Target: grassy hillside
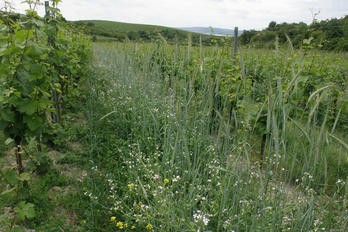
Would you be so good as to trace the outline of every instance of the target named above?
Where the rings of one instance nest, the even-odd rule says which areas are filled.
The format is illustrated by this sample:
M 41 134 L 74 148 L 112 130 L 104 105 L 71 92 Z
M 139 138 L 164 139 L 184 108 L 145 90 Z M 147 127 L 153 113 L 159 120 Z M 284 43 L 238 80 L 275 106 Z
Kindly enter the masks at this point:
M 138 24 L 128 23 L 118 22 L 103 20 L 84 20 L 80 21 L 76 21 L 77 24 L 87 25 L 90 28 L 94 30 L 94 32 L 99 33 L 108 32 L 113 33 L 117 33 L 122 32 L 127 33 L 131 31 L 135 32 L 142 31 L 147 31 L 149 32 L 154 31 L 158 31 L 163 30 L 168 28 L 160 26 L 154 25 Z
M 168 42 L 172 42 L 179 41 L 177 42 L 187 43 L 188 38 L 190 34 L 193 45 L 194 44 L 199 44 L 201 36 L 203 45 L 210 45 L 213 43 L 218 43 L 222 44 L 224 39 L 220 37 L 190 32 L 173 28 L 166 27 L 153 25 L 135 24 L 109 21 L 101 20 L 84 20 L 82 21 L 78 21 L 72 22 L 73 24 L 83 28 L 86 32 L 94 36 L 94 40 L 95 39 L 103 37 L 112 38 L 118 41 L 124 41 L 128 40 L 135 41 L 152 41 L 160 39 L 165 40 Z

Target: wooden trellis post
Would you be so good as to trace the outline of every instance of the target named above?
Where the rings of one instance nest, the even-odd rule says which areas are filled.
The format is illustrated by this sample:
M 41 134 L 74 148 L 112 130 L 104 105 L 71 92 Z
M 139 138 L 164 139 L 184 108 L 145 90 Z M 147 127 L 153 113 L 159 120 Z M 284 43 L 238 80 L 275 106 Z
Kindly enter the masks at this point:
M 233 54 L 233 58 L 236 58 L 238 49 L 238 27 L 235 27 L 234 30 L 234 39 Z

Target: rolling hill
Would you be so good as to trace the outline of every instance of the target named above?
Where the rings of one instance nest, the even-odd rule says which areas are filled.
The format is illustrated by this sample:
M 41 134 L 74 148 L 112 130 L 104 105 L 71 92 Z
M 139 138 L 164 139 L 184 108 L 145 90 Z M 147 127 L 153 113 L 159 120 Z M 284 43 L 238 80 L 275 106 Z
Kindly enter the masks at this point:
M 118 22 L 101 20 L 83 20 L 81 21 L 76 21 L 70 22 L 74 25 L 83 28 L 84 31 L 94 37 L 94 39 L 100 39 L 101 37 L 119 41 L 124 41 L 128 40 L 133 41 L 152 41 L 160 39 L 164 40 L 171 43 L 172 42 L 187 43 L 188 37 L 191 36 L 192 43 L 196 44 L 200 43 L 200 38 L 202 38 L 202 43 L 205 45 L 210 45 L 213 38 L 215 43 L 222 43 L 223 39 L 220 37 L 212 35 L 208 35 L 203 33 L 190 32 L 186 30 L 154 25 L 135 24 L 129 23 Z

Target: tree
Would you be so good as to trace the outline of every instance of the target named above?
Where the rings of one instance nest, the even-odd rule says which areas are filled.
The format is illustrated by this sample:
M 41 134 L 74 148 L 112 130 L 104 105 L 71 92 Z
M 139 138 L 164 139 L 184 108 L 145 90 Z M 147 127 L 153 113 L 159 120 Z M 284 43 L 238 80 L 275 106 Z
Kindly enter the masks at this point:
M 239 37 L 241 44 L 245 45 L 251 42 L 252 38 L 256 36 L 257 32 L 256 30 L 251 30 L 249 31 L 244 31 L 240 37 Z
M 271 21 L 268 26 L 267 30 L 274 31 L 278 30 L 277 29 L 277 23 L 275 21 Z

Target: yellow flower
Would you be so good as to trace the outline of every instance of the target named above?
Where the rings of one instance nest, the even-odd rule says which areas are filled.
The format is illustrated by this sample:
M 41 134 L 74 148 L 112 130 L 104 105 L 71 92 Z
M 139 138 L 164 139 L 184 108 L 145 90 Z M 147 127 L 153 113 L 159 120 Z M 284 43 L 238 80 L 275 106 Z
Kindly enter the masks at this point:
M 115 215 L 114 217 L 113 215 L 110 219 L 111 222 L 115 221 L 116 219 Z
M 150 224 L 147 224 L 145 228 L 148 230 L 152 230 L 153 229 L 153 225 L 149 223 Z
M 119 221 L 116 223 L 116 227 L 122 230 L 124 227 L 124 226 L 123 222 Z
M 134 226 L 135 225 L 131 226 L 131 230 L 135 230 L 137 228 Z
M 165 178 L 163 182 L 164 182 L 164 185 L 168 184 L 170 182 L 169 179 Z
M 135 186 L 133 183 L 129 183 L 131 184 L 128 184 L 128 187 L 131 191 L 132 190 L 136 187 Z

